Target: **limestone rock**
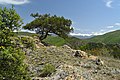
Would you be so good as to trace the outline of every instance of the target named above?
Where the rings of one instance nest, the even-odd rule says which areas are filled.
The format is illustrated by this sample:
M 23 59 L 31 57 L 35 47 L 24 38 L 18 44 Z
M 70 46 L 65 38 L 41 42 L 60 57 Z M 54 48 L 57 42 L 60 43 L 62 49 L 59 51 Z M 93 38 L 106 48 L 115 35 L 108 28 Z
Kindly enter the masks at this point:
M 36 48 L 45 47 L 44 44 L 43 45 L 39 39 L 36 39 L 34 40 Z
M 87 58 L 90 60 L 91 60 L 95 61 L 99 58 L 97 57 L 92 55 Z
M 74 55 L 75 57 L 88 58 L 88 56 L 86 52 L 79 50 L 74 50 Z
M 63 45 L 62 48 L 67 49 L 72 49 L 67 45 Z

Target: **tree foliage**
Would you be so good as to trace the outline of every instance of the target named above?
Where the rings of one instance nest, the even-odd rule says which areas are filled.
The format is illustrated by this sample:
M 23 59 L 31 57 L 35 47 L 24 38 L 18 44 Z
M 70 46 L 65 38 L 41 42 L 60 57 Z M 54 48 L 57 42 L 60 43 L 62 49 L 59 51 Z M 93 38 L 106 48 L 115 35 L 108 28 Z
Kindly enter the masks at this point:
M 13 7 L 9 9 L 5 7 L 6 8 L 0 8 L 0 46 L 10 46 L 10 36 L 11 36 L 15 35 L 13 33 L 14 30 L 18 30 L 22 24 L 22 21 L 19 15 L 18 15 Z
M 66 38 L 71 31 L 73 31 L 73 28 L 71 27 L 72 23 L 72 21 L 68 19 L 66 19 L 63 17 L 59 17 L 55 15 L 51 16 L 49 15 L 51 14 L 44 14 L 42 15 L 37 13 L 35 14 L 31 14 L 31 16 L 35 18 L 33 21 L 27 24 L 25 24 L 27 25 L 22 28 L 30 30 L 35 30 L 37 34 L 41 35 L 39 37 L 40 41 L 41 40 L 45 39 L 49 34 L 49 33 L 53 33 L 61 37 Z
M 7 28 L 8 29 L 13 31 L 14 30 L 18 29 L 22 24 L 22 20 L 15 10 L 13 6 L 11 6 L 13 7 L 9 9 L 5 7 L 6 8 L 0 8 L 0 30 L 3 30 Z
M 17 30 L 18 30 L 22 24 L 22 22 L 20 16 L 18 15 L 13 7 L 12 8 L 8 8 L 4 7 L 6 8 L 0 8 L 0 80 L 29 80 L 29 77 L 27 75 L 26 66 L 23 61 L 25 56 L 23 52 L 22 52 L 20 48 L 16 48 L 14 44 L 12 43 L 11 38 L 12 37 L 14 36 L 14 32 L 12 31 Z
M 27 75 L 26 66 L 24 62 L 23 63 L 24 57 L 25 57 L 23 52 L 19 49 L 18 49 L 11 47 L 4 48 L 2 45 L 0 48 L 0 80 L 29 80 L 29 76 Z

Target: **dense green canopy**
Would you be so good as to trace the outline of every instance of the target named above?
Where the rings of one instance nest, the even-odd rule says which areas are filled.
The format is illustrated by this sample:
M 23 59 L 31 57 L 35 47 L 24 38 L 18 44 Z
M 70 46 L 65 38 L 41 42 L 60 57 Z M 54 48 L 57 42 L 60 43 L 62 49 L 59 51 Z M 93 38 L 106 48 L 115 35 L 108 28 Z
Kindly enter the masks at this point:
M 12 8 L 8 8 L 4 7 L 6 8 L 0 8 L 0 80 L 30 80 L 27 74 L 26 65 L 24 62 L 24 59 L 25 55 L 19 47 L 15 47 L 17 46 L 13 43 L 12 42 L 11 38 L 13 37 L 15 33 L 12 31 L 19 29 L 22 23 L 20 16 L 18 15 L 13 7 Z
M 31 16 L 35 18 L 33 21 L 27 24 L 25 24 L 27 25 L 22 28 L 30 30 L 35 30 L 38 35 L 39 33 L 40 37 L 39 36 L 40 40 L 42 40 L 46 38 L 49 33 L 53 33 L 61 37 L 66 38 L 71 31 L 73 31 L 73 28 L 71 27 L 72 23 L 72 21 L 68 19 L 66 19 L 63 17 L 59 17 L 55 15 L 51 16 L 49 15 L 51 14 L 46 14 L 42 15 L 37 13 L 35 14 L 31 14 Z
M 18 30 L 22 24 L 22 20 L 13 7 L 9 9 L 5 7 L 6 8 L 0 8 L 0 46 L 5 46 L 10 45 L 10 38 L 8 37 L 13 36 L 13 32 L 14 30 Z

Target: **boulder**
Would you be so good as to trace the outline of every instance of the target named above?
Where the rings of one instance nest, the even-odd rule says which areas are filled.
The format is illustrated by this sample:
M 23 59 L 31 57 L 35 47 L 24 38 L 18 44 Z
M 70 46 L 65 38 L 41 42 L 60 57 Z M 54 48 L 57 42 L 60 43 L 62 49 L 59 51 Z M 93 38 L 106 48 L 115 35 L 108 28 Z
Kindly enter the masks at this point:
M 95 56 L 92 55 L 87 58 L 90 60 L 95 61 L 99 58 L 96 56 Z
M 65 49 L 69 50 L 70 49 L 71 50 L 70 46 L 66 45 L 63 45 L 62 48 Z
M 74 55 L 75 57 L 88 58 L 88 56 L 86 52 L 79 50 L 74 50 Z

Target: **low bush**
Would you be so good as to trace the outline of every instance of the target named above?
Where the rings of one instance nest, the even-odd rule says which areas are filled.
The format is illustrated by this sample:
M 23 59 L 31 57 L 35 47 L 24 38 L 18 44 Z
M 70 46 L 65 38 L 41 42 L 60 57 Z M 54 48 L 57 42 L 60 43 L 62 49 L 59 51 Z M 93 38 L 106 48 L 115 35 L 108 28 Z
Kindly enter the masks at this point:
M 3 48 L 5 47 L 0 47 L 0 80 L 30 80 L 29 76 L 27 74 L 27 69 L 26 71 L 27 66 L 25 65 L 23 61 L 25 57 L 23 52 L 19 49 L 16 49 L 11 47 Z
M 51 64 L 46 64 L 43 68 L 41 74 L 40 75 L 41 77 L 45 77 L 50 76 L 54 71 L 55 73 L 55 66 L 54 66 Z

